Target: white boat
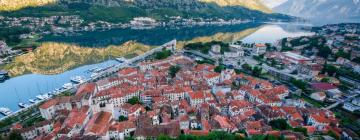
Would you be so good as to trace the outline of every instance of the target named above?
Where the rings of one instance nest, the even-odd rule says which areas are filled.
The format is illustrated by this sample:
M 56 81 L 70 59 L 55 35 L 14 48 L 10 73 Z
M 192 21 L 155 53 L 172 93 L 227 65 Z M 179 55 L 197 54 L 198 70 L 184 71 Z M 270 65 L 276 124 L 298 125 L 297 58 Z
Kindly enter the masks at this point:
M 29 99 L 29 102 L 32 103 L 36 103 L 36 100 L 33 99 Z
M 1 107 L 0 110 L 0 114 L 2 114 L 6 116 L 13 114 L 12 113 L 12 111 L 8 108 Z
M 50 97 L 50 95 L 48 94 L 44 94 L 41 96 L 45 99 L 49 99 Z
M 93 67 L 95 68 L 92 68 L 87 71 L 92 72 L 93 72 L 99 69 L 98 67 Z
M 44 99 L 43 95 L 37 95 L 36 98 L 40 100 L 44 100 L 45 98 Z
M 86 80 L 85 81 L 86 78 L 82 76 L 75 76 L 70 78 L 71 82 L 76 83 L 74 84 L 79 84 L 80 82 L 80 84 L 85 82 Z
M 21 108 L 26 108 L 30 106 L 28 105 L 23 103 L 19 103 L 18 106 Z
M 99 74 L 100 73 L 92 73 L 90 77 L 93 78 L 97 77 Z
M 63 85 L 64 90 L 65 89 L 69 89 L 73 88 L 73 84 L 71 83 L 67 83 Z

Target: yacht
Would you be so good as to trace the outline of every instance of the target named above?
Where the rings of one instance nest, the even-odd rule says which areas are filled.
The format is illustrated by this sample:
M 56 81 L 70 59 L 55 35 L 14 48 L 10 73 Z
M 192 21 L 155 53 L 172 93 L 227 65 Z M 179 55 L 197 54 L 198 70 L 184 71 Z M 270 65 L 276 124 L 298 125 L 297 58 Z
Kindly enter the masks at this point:
M 73 84 L 71 83 L 67 83 L 63 85 L 64 90 L 65 89 L 69 89 L 73 88 Z
M 100 73 L 92 73 L 90 77 L 93 78 L 97 77 L 99 74 Z
M 33 104 L 34 103 L 36 103 L 36 100 L 34 99 L 29 99 L 29 102 Z
M 2 114 L 6 116 L 8 116 L 12 114 L 11 110 L 8 108 L 1 107 L 0 110 L 0 114 Z
M 18 106 L 21 108 L 27 108 L 29 105 L 23 103 L 19 103 Z
M 44 100 L 45 98 L 44 99 L 43 95 L 37 95 L 36 98 L 40 100 Z
M 76 84 L 80 84 L 85 82 L 85 80 L 86 82 L 85 77 L 81 76 L 74 76 L 76 77 L 72 77 L 70 78 L 71 82 L 75 83 Z

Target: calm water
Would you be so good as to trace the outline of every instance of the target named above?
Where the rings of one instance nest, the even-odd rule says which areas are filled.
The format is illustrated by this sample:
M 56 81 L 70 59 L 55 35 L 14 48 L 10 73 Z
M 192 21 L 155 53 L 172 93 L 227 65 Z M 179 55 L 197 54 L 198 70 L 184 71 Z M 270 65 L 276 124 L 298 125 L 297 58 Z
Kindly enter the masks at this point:
M 82 66 L 77 68 L 60 74 L 54 75 L 29 74 L 12 78 L 8 80 L 3 83 L 0 83 L 0 107 L 7 107 L 14 111 L 19 110 L 18 103 L 20 102 L 24 103 L 29 104 L 29 99 L 35 99 L 37 95 L 46 93 L 52 91 L 57 88 L 61 88 L 64 83 L 70 83 L 70 77 L 80 75 L 84 76 L 88 78 L 90 77 L 90 73 L 86 72 L 90 69 L 96 67 L 104 67 L 112 65 L 118 62 L 114 60 L 110 60 L 97 64 Z
M 92 32 L 77 36 L 68 37 L 56 36 L 49 36 L 42 39 L 41 41 L 51 41 L 73 43 L 79 44 L 83 46 L 96 47 L 101 47 L 113 44 L 120 44 L 130 40 L 135 40 L 142 43 L 150 45 L 160 45 L 173 39 L 184 40 L 190 40 L 197 37 L 210 37 L 218 33 L 231 33 L 238 34 L 250 29 L 255 29 L 255 32 L 246 32 L 242 41 L 250 43 L 256 42 L 265 43 L 272 43 L 281 38 L 298 36 L 311 35 L 311 32 L 304 30 L 305 25 L 291 24 L 278 24 L 248 23 L 248 24 L 221 26 L 208 26 L 186 27 L 181 27 L 177 28 L 173 27 L 163 28 L 158 28 L 147 30 L 118 29 L 101 32 Z M 69 78 L 77 75 L 90 76 L 90 74 L 85 72 L 89 69 L 96 67 L 105 67 L 118 62 L 113 61 L 108 61 L 98 64 L 82 66 L 78 68 L 56 75 L 51 75 L 29 74 L 12 78 L 0 84 L 0 107 L 7 107 L 14 111 L 20 108 L 16 105 L 20 102 L 28 103 L 28 99 L 33 99 L 40 93 L 46 93 L 60 87 L 65 83 L 69 83 Z

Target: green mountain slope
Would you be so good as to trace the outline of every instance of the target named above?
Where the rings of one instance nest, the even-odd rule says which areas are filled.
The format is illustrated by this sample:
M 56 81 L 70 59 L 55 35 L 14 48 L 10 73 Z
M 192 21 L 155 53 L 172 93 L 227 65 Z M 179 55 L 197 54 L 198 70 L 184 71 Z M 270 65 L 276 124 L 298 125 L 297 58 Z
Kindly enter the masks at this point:
M 198 0 L 130 0 L 111 0 L 75 0 L 77 1 L 69 0 L 61 0 L 53 4 L 49 4 L 44 6 L 23 8 L 23 9 L 15 11 L 4 11 L 0 13 L 0 15 L 11 16 L 41 16 L 64 15 L 81 15 L 86 21 L 96 21 L 100 20 L 112 22 L 127 22 L 135 17 L 146 16 L 154 18 L 158 20 L 166 20 L 172 16 L 180 16 L 186 18 L 211 18 L 234 19 L 234 18 L 241 19 L 257 19 L 261 20 L 278 19 L 290 19 L 290 17 L 279 14 L 272 14 L 264 13 L 269 11 L 263 8 L 257 8 L 253 7 L 250 9 L 244 7 L 244 4 L 235 2 L 227 3 L 219 3 L 211 2 L 211 0 L 205 0 L 208 2 L 202 2 Z M 264 9 L 263 12 L 256 10 L 250 10 L 253 9 Z M 235 0 L 239 2 L 244 1 L 251 1 L 249 0 Z M 250 0 L 254 2 L 258 0 Z

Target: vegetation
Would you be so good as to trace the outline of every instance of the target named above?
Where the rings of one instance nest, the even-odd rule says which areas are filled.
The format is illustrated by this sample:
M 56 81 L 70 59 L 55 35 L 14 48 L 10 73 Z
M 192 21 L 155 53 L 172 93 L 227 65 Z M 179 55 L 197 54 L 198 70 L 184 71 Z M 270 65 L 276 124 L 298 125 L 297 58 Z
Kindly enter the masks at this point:
M 11 132 L 9 136 L 9 139 L 12 140 L 23 140 L 23 139 L 19 131 L 15 130 L 11 131 Z
M 360 64 L 360 57 L 357 57 L 352 60 L 352 61 L 356 63 Z
M 19 38 L 21 34 L 27 34 L 31 32 L 30 29 L 21 27 L 7 27 L 5 28 L 0 28 L 0 40 L 4 40 L 9 46 L 17 45 L 17 44 L 21 43 L 21 39 Z
M 153 55 L 155 55 L 155 59 L 160 60 L 165 59 L 172 55 L 172 52 L 169 50 L 164 49 L 160 52 L 158 52 Z
M 297 87 L 302 90 L 305 91 L 308 89 L 306 88 L 308 84 L 304 81 L 300 80 L 297 80 L 293 78 L 289 80 L 291 81 L 290 82 Z
M 142 104 L 140 101 L 139 97 L 133 97 L 131 98 L 126 102 L 132 105 L 138 104 Z
M 280 137 L 278 137 L 270 135 L 255 135 L 250 138 L 251 137 L 245 137 L 247 138 L 242 137 L 239 135 L 225 132 L 217 131 L 212 131 L 214 132 L 210 132 L 209 135 L 205 136 L 183 135 L 185 134 L 180 135 L 179 137 L 174 139 L 166 135 L 161 135 L 156 139 L 159 140 L 282 140 L 286 139 L 282 136 Z
M 302 127 L 296 127 L 298 128 L 293 128 L 294 133 L 295 132 L 299 132 L 303 133 L 304 137 L 305 136 L 309 135 L 307 133 L 307 129 Z
M 122 116 L 119 116 L 118 120 L 119 118 L 119 122 L 127 121 L 129 119 L 127 117 L 120 115 Z
M 223 65 L 218 65 L 220 66 L 216 66 L 214 70 L 215 72 L 220 73 L 222 73 L 220 72 L 226 69 L 227 68 Z
M 210 41 L 212 42 L 208 42 L 202 43 L 203 42 L 190 43 L 185 45 L 184 48 L 188 50 L 194 50 L 202 52 L 200 53 L 208 54 L 211 49 L 211 46 L 214 45 L 220 45 L 221 47 L 221 53 L 224 54 L 222 53 L 230 51 L 229 45 L 230 44 L 219 41 Z
M 175 77 L 177 72 L 180 71 L 181 67 L 179 66 L 171 66 L 169 69 L 169 76 L 170 74 L 171 78 L 174 78 Z
M 7 10 L 0 13 L 6 16 L 37 16 L 41 17 L 46 16 L 56 16 L 77 14 L 87 21 L 96 21 L 101 20 L 111 22 L 127 22 L 135 17 L 147 16 L 159 20 L 167 20 L 171 16 L 179 16 L 187 18 L 213 18 L 220 17 L 224 19 L 234 19 L 232 18 L 250 19 L 255 18 L 261 20 L 266 20 L 271 18 L 280 19 L 291 19 L 291 17 L 280 14 L 267 14 L 260 11 L 251 10 L 240 6 L 227 6 L 223 7 L 213 3 L 205 3 L 198 1 L 194 1 L 188 2 L 161 0 L 139 1 L 132 3 L 117 1 L 117 4 L 111 3 L 117 6 L 107 7 L 110 3 L 103 3 L 96 1 L 90 4 L 75 2 L 68 0 L 58 1 L 56 4 L 51 4 L 45 3 L 48 5 L 41 4 L 41 6 L 36 4 L 32 5 L 18 6 L 20 10 L 15 11 Z M 28 6 L 35 6 L 33 7 L 26 7 Z
M 288 122 L 284 119 L 275 119 L 277 120 L 273 120 L 269 122 L 270 125 L 273 129 L 278 130 L 288 130 L 293 128 L 287 123 Z

